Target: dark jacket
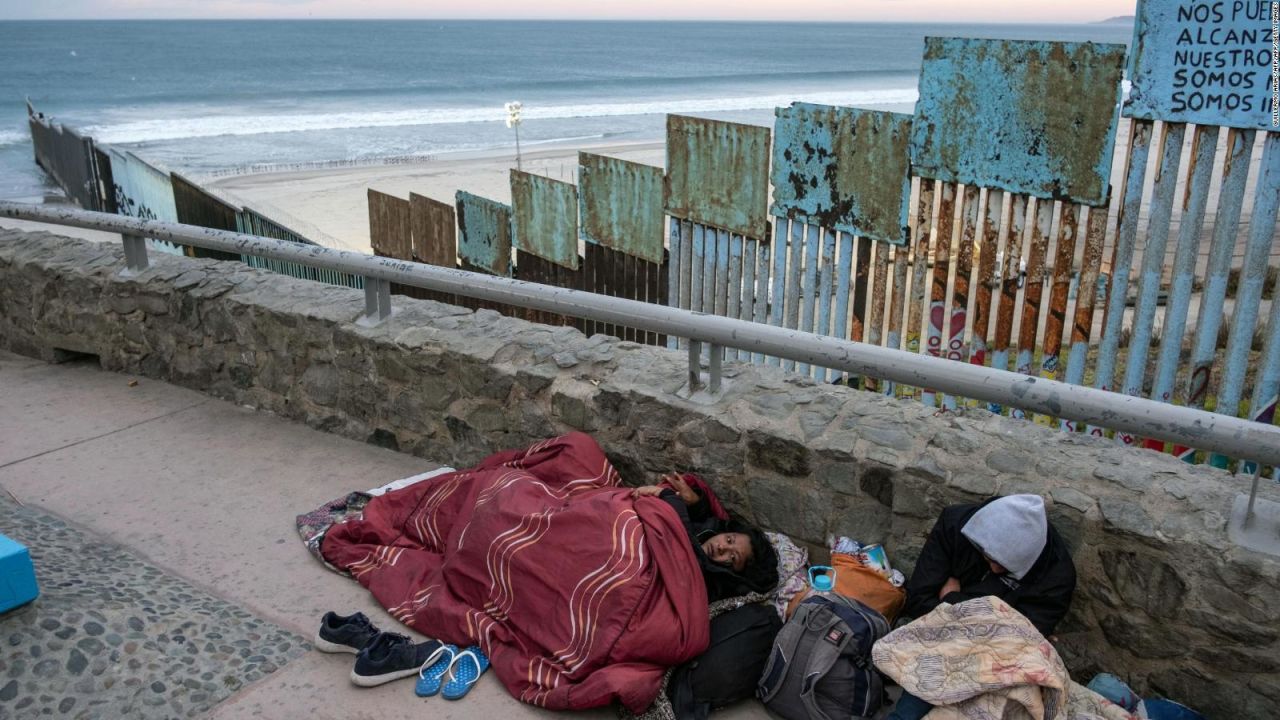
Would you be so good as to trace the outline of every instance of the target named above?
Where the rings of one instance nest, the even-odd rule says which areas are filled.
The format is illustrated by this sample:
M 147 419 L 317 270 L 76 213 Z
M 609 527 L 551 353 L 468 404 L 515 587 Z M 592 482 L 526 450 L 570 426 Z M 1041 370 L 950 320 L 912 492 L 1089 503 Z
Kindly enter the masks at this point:
M 702 543 L 720 532 L 737 532 L 747 530 L 730 521 L 721 521 L 710 512 L 710 505 L 705 496 L 700 495 L 697 503 L 688 506 L 677 493 L 665 489 L 658 497 L 676 510 L 683 523 L 700 566 L 705 583 L 709 602 L 740 596 L 753 592 L 769 592 L 777 582 L 776 569 L 770 568 L 773 572 L 770 580 L 752 578 L 737 573 L 731 568 L 716 563 L 709 558 L 702 549 Z M 757 558 L 753 561 L 776 563 L 776 556 L 763 559 Z
M 1008 575 L 994 575 L 983 555 L 961 532 L 968 520 L 986 503 L 949 506 L 943 511 L 931 532 L 906 586 L 907 599 L 903 617 L 916 618 L 929 613 L 943 601 L 953 604 L 984 596 L 998 596 L 1030 620 L 1043 635 L 1049 636 L 1068 611 L 1076 583 L 1076 572 L 1067 546 L 1050 523 L 1048 530 L 1048 540 L 1045 548 L 1029 572 L 1019 581 Z M 959 580 L 961 589 L 939 600 L 938 593 L 951 576 Z

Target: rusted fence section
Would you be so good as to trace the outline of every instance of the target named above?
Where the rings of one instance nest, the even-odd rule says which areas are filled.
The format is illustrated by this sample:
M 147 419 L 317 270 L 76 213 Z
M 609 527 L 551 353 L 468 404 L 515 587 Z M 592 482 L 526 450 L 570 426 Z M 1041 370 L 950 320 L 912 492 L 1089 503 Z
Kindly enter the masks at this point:
M 28 120 L 36 163 L 63 188 L 67 195 L 85 210 L 105 210 L 103 187 L 99 183 L 96 167 L 98 156 L 92 138 L 83 136 L 67 126 L 54 123 L 36 110 L 28 100 L 27 105 Z
M 768 215 L 770 132 L 768 128 L 670 114 L 667 119 L 667 170 L 664 186 L 664 205 L 670 220 L 667 304 L 676 307 L 747 320 L 763 321 L 777 304 L 770 305 L 761 290 L 767 287 L 772 269 Z M 730 357 L 744 359 L 746 354 L 731 350 Z
M 577 186 L 513 171 L 511 206 L 459 191 L 452 205 L 413 195 L 406 201 L 370 191 L 370 228 L 376 253 L 638 300 L 885 346 L 1274 423 L 1280 383 L 1280 313 L 1267 277 L 1280 201 L 1280 139 L 1271 123 L 1270 44 L 1247 11 L 1201 17 L 1177 0 L 1140 0 L 1130 61 L 1131 91 L 1120 118 L 1122 45 L 927 38 L 914 116 L 798 103 L 776 111 L 773 128 L 681 116 L 667 117 L 667 170 L 581 153 Z M 226 211 L 185 181 L 90 143 L 78 151 L 114 191 L 108 198 L 122 213 L 178 219 L 174 196 L 205 208 L 208 223 L 224 223 Z M 823 381 L 841 381 L 948 409 L 978 404 L 968 399 L 731 349 L 726 359 L 775 364 Z M 645 342 L 687 347 L 687 342 L 543 312 L 492 306 L 505 313 Z M 41 164 L 54 168 L 54 128 L 40 117 L 31 129 Z M 1220 73 L 1202 68 L 1206 57 L 1218 58 L 1214 37 L 1234 37 Z M 1040 413 L 1035 421 L 1081 431 L 1071 422 Z M 1146 443 L 1197 460 L 1195 449 Z M 986 409 L 1021 417 L 1024 410 L 987 403 Z M 1113 193 L 1112 163 L 1123 159 Z M 1121 442 L 1145 442 L 1121 433 Z
M 196 225 L 209 228 L 248 233 L 304 244 L 314 243 L 256 211 L 227 202 L 186 177 L 158 168 L 132 152 L 95 143 L 93 139 L 65 126 L 54 123 L 27 102 L 28 118 L 37 162 L 72 200 L 83 207 L 133 217 Z M 160 252 L 237 261 L 290 276 L 360 288 L 364 279 L 345 274 L 315 269 L 302 264 L 281 262 L 257 257 L 179 246 L 164 240 L 146 238 L 146 248 Z
M 459 190 L 454 207 L 412 193 L 409 202 L 369 189 L 370 236 L 375 254 L 445 267 L 453 267 L 622 298 L 666 304 L 668 272 L 663 244 L 662 169 L 582 152 L 580 159 L 580 186 L 514 170 L 510 174 L 512 201 L 511 206 Z M 588 334 L 603 333 L 642 343 L 665 344 L 667 338 L 627 327 L 459 298 L 438 296 L 419 289 L 392 286 L 394 292 L 489 309 L 546 324 L 571 325 Z
M 608 295 L 658 304 L 668 304 L 671 269 L 664 246 L 663 169 L 656 167 L 580 151 L 578 172 L 580 232 L 584 254 L 581 289 Z M 621 327 L 620 337 L 647 344 L 667 344 L 667 336 Z M 583 320 L 581 328 L 588 334 L 607 331 L 610 326 Z
M 879 244 L 883 263 L 891 246 L 904 244 L 908 231 L 908 208 L 911 185 L 908 148 L 912 117 L 900 114 L 797 103 L 775 110 L 772 174 L 774 227 L 772 308 L 766 316 L 773 324 L 840 338 L 863 340 L 869 329 L 865 308 L 883 304 L 870 296 L 872 245 Z M 824 379 L 836 379 L 836 373 L 799 364 L 797 371 Z M 767 304 L 770 296 L 757 292 L 753 302 Z M 881 289 L 886 280 L 876 273 Z

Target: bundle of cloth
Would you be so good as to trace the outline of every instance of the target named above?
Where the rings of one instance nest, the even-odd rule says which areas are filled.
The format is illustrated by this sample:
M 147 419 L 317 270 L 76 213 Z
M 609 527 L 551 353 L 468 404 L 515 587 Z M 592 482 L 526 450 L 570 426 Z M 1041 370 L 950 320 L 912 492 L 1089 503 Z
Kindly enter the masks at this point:
M 1072 681 L 1059 654 L 1030 621 L 999 597 L 986 596 L 954 604 L 944 602 L 924 616 L 886 635 L 873 646 L 872 657 L 876 667 L 912 695 L 934 706 L 925 716 L 927 720 L 1136 720 L 1135 716 L 1096 693 Z
M 318 540 L 319 552 L 327 563 L 354 576 L 398 620 L 428 636 L 457 645 L 478 644 L 491 660 L 494 672 L 514 698 L 550 709 L 583 709 L 618 702 L 635 713 L 646 709 L 658 694 L 666 669 L 698 656 L 709 643 L 708 594 L 682 517 L 658 497 L 638 497 L 619 485 L 619 477 L 594 439 L 576 432 L 523 449 L 495 454 L 475 467 L 446 474 L 368 500 L 359 516 L 328 528 Z

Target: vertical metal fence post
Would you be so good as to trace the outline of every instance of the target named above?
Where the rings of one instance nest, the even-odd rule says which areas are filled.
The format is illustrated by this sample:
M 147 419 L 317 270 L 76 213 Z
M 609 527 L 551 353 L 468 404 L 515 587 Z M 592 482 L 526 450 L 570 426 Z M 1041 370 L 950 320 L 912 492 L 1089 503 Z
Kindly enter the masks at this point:
M 386 280 L 378 280 L 378 319 L 383 320 L 390 316 L 391 310 L 390 282 Z
M 722 367 L 722 359 L 724 354 L 724 350 L 723 346 L 711 343 L 710 348 L 709 381 L 708 389 L 710 393 L 715 394 L 719 393 L 721 385 Z
M 122 238 L 126 259 L 126 267 L 131 271 L 138 271 L 145 270 L 149 265 L 146 247 L 144 238 L 136 235 L 122 234 Z
M 701 362 L 702 342 L 691 338 L 688 341 L 688 372 L 689 388 L 691 393 L 696 391 L 701 388 L 700 368 Z
M 364 280 L 365 302 L 365 319 L 372 320 L 378 315 L 378 288 L 379 282 L 377 278 L 365 276 Z

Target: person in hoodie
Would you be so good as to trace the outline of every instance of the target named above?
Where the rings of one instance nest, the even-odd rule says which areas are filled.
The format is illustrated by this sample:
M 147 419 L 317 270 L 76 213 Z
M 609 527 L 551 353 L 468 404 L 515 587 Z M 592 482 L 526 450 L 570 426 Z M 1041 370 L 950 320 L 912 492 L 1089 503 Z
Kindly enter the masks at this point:
M 1069 608 L 1076 583 L 1075 568 L 1066 544 L 1048 521 L 1041 496 L 1026 494 L 995 498 L 980 504 L 956 505 L 944 509 L 929 536 L 906 586 L 907 596 L 904 617 L 918 618 L 945 602 L 952 604 L 979 597 L 998 596 L 1024 615 L 1046 637 L 1051 636 Z
M 659 485 L 634 488 L 633 497 L 653 496 L 669 504 L 681 518 L 700 566 L 710 602 L 755 592 L 768 593 L 778 584 L 777 553 L 762 531 L 732 519 L 721 519 L 728 514 L 713 511 L 713 499 L 693 487 L 684 475 L 671 472 L 660 479 L 667 487 Z
M 1048 639 L 1069 609 L 1076 582 L 1076 571 L 1067 546 L 1048 520 L 1041 496 L 1024 494 L 994 498 L 980 504 L 955 505 L 945 508 L 932 529 L 906 587 L 907 598 L 902 617 L 910 620 L 926 614 L 943 602 L 954 604 L 985 596 L 998 596 L 1027 618 Z M 905 692 L 887 720 L 917 720 L 927 714 L 931 705 Z

